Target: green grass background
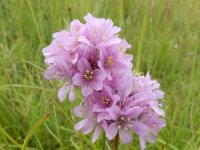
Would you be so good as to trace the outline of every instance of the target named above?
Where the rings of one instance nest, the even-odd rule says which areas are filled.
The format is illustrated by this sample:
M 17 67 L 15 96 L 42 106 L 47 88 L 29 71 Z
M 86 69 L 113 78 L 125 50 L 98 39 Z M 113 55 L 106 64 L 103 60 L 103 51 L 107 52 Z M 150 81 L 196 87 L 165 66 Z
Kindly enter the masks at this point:
M 158 140 L 153 144 L 148 144 L 147 150 L 200 150 L 200 58 L 200 0 L 97 0 L 10 0 L 0 0 L 0 149 L 20 149 L 24 139 L 29 131 L 39 119 L 43 117 L 47 112 L 51 113 L 49 119 L 43 123 L 31 139 L 28 145 L 29 149 L 53 150 L 57 149 L 62 150 L 69 150 L 73 149 L 82 150 L 105 150 L 110 149 L 108 140 L 104 144 L 103 134 L 95 144 L 91 144 L 91 134 L 86 136 L 79 132 L 74 131 L 73 126 L 79 120 L 73 116 L 72 109 L 82 99 L 79 94 L 76 103 L 71 103 L 67 100 L 60 104 L 57 97 L 57 91 L 59 87 L 57 82 L 44 80 L 43 73 L 46 67 L 44 63 L 44 58 L 41 50 L 50 43 L 53 33 L 62 29 L 68 26 L 71 19 L 79 19 L 83 22 L 83 16 L 90 12 L 97 17 L 111 18 L 114 22 L 114 24 L 123 28 L 119 35 L 126 39 L 134 47 L 128 52 L 133 54 L 135 67 L 138 71 L 146 73 L 148 70 L 153 78 L 160 82 L 162 90 L 165 91 L 165 104 L 167 127 L 163 129 L 158 136 Z M 120 144 L 119 150 L 136 150 L 140 148 L 137 136 L 133 134 L 134 138 L 131 144 L 127 145 Z

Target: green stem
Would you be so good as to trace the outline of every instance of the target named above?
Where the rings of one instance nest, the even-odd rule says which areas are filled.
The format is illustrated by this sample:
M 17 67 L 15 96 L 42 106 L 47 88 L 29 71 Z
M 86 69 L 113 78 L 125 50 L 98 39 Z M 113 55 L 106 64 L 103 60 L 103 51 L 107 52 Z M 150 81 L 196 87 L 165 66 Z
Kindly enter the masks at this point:
M 28 133 L 24 141 L 22 148 L 22 150 L 26 150 L 27 145 L 29 141 L 32 136 L 36 131 L 41 124 L 50 116 L 50 113 L 46 113 L 48 114 L 44 114 L 46 115 L 38 121 Z
M 102 144 L 102 150 L 105 150 L 106 137 L 105 133 L 103 133 Z
M 118 149 L 119 141 L 119 132 L 118 132 L 113 141 L 113 145 L 112 150 L 117 150 Z

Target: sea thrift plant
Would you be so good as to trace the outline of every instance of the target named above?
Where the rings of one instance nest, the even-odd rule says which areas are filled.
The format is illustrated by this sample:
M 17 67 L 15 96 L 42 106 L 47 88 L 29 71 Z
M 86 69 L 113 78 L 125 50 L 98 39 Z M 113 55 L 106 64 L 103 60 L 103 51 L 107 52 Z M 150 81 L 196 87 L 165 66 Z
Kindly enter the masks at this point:
M 132 140 L 132 132 L 136 133 L 139 137 L 142 150 L 144 150 L 146 146 L 146 142 L 154 142 L 158 133 L 166 124 L 164 118 L 164 112 L 162 109 L 161 101 L 165 95 L 159 88 L 159 83 L 151 78 L 148 72 L 146 76 L 141 76 L 133 73 L 133 66 L 132 64 L 133 56 L 125 52 L 132 47 L 125 39 L 118 38 L 118 33 L 121 29 L 119 27 L 113 26 L 113 22 L 109 19 L 100 18 L 96 18 L 89 14 L 84 17 L 85 23 L 81 23 L 78 19 L 71 22 L 69 30 L 65 29 L 59 32 L 53 34 L 53 39 L 50 45 L 43 49 L 43 54 L 45 57 L 45 62 L 48 66 L 48 67 L 44 75 L 46 79 L 53 80 L 59 80 L 62 84 L 58 92 L 58 97 L 61 102 L 67 97 L 71 101 L 76 100 L 75 88 L 81 88 L 83 98 L 79 106 L 76 106 L 73 110 L 74 114 L 82 120 L 74 126 L 74 130 L 81 130 L 85 134 L 93 132 L 92 142 L 95 142 L 98 138 L 101 132 L 105 132 L 107 139 L 112 141 L 118 134 L 123 144 L 129 144 Z

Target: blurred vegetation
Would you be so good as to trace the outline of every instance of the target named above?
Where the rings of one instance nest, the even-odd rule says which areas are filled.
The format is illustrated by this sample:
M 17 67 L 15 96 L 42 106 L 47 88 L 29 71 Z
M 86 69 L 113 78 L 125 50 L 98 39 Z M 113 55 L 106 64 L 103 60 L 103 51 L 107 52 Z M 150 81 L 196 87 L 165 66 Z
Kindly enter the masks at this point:
M 72 19 L 79 19 L 83 22 L 83 16 L 90 12 L 97 17 L 111 18 L 116 26 L 120 26 L 122 29 L 120 36 L 126 39 L 134 47 L 128 52 L 134 54 L 134 63 L 137 70 L 145 73 L 149 71 L 153 78 L 160 82 L 162 90 L 165 91 L 165 105 L 167 125 L 159 134 L 158 139 L 154 144 L 148 144 L 147 150 L 163 149 L 172 150 L 200 150 L 200 144 L 200 82 L 200 0 L 146 0 L 142 1 L 134 0 L 38 0 L 0 0 L 0 105 L 0 149 L 20 149 L 21 146 L 28 132 L 40 118 L 41 118 L 49 111 L 51 115 L 33 136 L 28 145 L 30 149 L 52 150 L 57 149 L 76 149 L 80 150 L 93 149 L 97 150 L 102 149 L 109 149 L 109 140 L 103 148 L 103 136 L 93 145 L 91 141 L 91 134 L 86 136 L 79 132 L 74 131 L 73 128 L 78 119 L 73 116 L 72 109 L 81 99 L 81 95 L 78 95 L 77 102 L 71 103 L 66 100 L 60 104 L 57 97 L 58 84 L 53 81 L 44 80 L 43 73 L 46 68 L 42 54 L 42 48 L 49 44 L 52 38 L 53 33 L 67 27 Z M 120 144 L 119 150 L 135 150 L 140 149 L 138 138 L 135 134 L 132 144 L 126 145 Z

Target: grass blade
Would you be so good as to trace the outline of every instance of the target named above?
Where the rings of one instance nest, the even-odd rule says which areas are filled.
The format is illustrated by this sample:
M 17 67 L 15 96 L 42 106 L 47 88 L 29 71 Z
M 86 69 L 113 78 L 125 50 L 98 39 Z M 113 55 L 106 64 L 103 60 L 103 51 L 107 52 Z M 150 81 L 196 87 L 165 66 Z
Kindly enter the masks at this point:
M 22 148 L 22 150 L 26 150 L 27 145 L 29 141 L 32 136 L 43 122 L 50 116 L 50 113 L 46 113 L 48 114 L 44 114 L 46 115 L 38 121 L 34 126 L 28 133 L 24 141 Z

